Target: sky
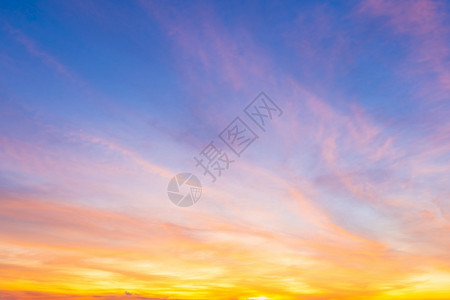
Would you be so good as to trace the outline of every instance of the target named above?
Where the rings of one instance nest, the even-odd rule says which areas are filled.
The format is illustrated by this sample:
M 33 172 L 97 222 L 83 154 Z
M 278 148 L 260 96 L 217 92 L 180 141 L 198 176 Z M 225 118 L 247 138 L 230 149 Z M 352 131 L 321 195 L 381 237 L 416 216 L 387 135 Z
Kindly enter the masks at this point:
M 2 1 L 0 7 L 0 300 L 38 299 L 103 300 L 151 299 L 286 300 L 299 299 L 450 299 L 450 2 L 426 0 L 300 1 L 89 1 Z M 187 208 L 173 203 L 167 190 L 177 174 L 189 173 L 201 183 L 201 197 Z M 192 195 L 192 181 L 177 181 L 180 195 Z M 221 168 L 198 165 L 196 158 L 206 164 L 215 150 Z M 232 147 L 244 147 L 237 154 Z

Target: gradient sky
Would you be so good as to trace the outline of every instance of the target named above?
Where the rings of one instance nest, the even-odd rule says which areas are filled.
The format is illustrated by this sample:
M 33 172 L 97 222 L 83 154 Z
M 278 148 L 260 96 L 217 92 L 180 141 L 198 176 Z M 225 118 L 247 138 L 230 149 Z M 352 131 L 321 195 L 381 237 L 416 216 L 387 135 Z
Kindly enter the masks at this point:
M 2 0 L 0 10 L 0 299 L 114 299 L 450 299 L 450 2 L 425 0 L 303 1 L 24 1 Z M 265 133 L 253 126 L 259 137 L 240 157 L 235 157 L 216 137 L 237 116 L 245 117 L 243 110 L 262 90 L 284 110 L 284 114 L 271 122 Z M 168 199 L 167 185 L 171 177 L 181 172 L 194 172 L 203 183 L 203 195 L 196 205 L 186 208 L 177 207 Z M 196 167 L 193 159 L 212 139 L 236 161 L 213 183 Z

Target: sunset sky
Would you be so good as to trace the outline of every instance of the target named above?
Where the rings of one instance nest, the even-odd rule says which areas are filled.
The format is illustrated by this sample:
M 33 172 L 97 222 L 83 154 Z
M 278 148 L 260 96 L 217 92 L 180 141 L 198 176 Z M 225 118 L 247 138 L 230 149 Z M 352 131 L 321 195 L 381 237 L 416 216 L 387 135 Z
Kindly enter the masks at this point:
M 116 0 L 28 1 L 0 0 L 0 300 L 57 299 L 83 300 L 192 299 L 210 300 L 379 299 L 423 300 L 450 299 L 450 2 L 425 0 L 303 1 L 126 1 Z M 192 173 L 202 182 L 202 197 L 191 207 L 178 207 L 169 200 L 167 189 L 171 177 L 184 172 Z M 238 116 L 259 137 L 238 157 L 218 136 Z M 211 141 L 234 162 L 213 181 L 194 160 Z M 267 121 L 265 132 L 245 113 L 245 108 L 263 91 L 283 111 Z

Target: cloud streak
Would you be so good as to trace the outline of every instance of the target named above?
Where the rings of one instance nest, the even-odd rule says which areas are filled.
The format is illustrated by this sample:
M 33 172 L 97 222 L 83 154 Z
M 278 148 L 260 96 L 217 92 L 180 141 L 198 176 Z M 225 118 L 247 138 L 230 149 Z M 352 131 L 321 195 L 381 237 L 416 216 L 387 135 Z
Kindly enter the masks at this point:
M 90 94 L 98 111 L 104 101 L 113 113 L 57 111 L 51 101 L 37 104 L 20 95 L 32 87 L 11 74 L 11 94 L 0 95 L 3 100 L 0 141 L 0 299 L 276 299 L 447 299 L 450 274 L 450 234 L 449 179 L 450 139 L 446 114 L 448 41 L 445 3 L 431 1 L 397 2 L 368 0 L 356 5 L 300 4 L 288 7 L 283 4 L 259 4 L 246 13 L 233 2 L 226 6 L 217 2 L 187 4 L 150 2 L 113 3 L 114 15 L 102 11 L 102 2 L 86 4 L 82 13 L 66 14 L 67 6 L 43 9 L 55 23 L 73 30 L 83 47 L 91 46 L 107 57 L 112 50 L 118 61 L 104 68 L 140 74 L 140 68 L 129 57 L 138 46 L 148 59 L 161 61 L 153 67 L 186 94 L 178 95 L 162 88 L 147 97 L 131 93 L 125 102 L 122 98 L 124 83 L 109 76 L 108 86 L 97 82 L 111 98 Z M 259 138 L 214 185 L 201 175 L 204 196 L 194 207 L 184 210 L 172 205 L 166 195 L 167 182 L 177 171 L 190 168 L 200 174 L 191 157 L 219 133 L 261 89 L 268 93 L 284 111 L 283 117 L 272 122 L 270 129 Z M 80 65 L 78 77 L 49 53 L 54 45 L 39 41 L 31 27 L 17 19 L 6 31 L 32 56 L 88 93 L 97 89 L 96 80 L 84 85 L 80 79 L 102 77 L 90 66 Z M 25 57 L 6 48 L 8 64 Z M 67 66 L 80 62 L 78 53 L 67 53 Z M 408 109 L 394 102 L 398 95 L 413 95 L 402 102 Z M 140 44 L 125 43 L 122 34 L 140 40 Z M 166 108 L 151 99 L 159 98 L 169 101 Z M 396 93 L 388 86 L 404 81 Z M 48 30 L 43 21 L 36 15 L 36 22 Z M 408 54 L 400 59 L 393 50 Z

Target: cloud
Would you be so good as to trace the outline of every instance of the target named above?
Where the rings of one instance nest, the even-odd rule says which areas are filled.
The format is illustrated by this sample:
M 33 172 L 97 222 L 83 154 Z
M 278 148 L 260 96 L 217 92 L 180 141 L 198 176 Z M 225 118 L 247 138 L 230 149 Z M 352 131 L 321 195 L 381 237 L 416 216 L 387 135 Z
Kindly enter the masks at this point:
M 19 30 L 7 24 L 4 28 L 9 34 L 13 36 L 16 41 L 23 45 L 30 54 L 40 59 L 40 60 L 59 74 L 73 82 L 82 85 L 84 85 L 80 79 L 73 73 L 68 70 L 66 66 L 59 61 L 53 56 L 42 50 L 40 46 L 38 46 L 37 42 L 27 36 Z
M 450 78 L 449 68 L 450 64 L 450 49 L 448 45 L 448 38 L 450 30 L 445 20 L 448 19 L 448 13 L 446 9 L 447 4 L 445 2 L 428 0 L 410 1 L 397 1 L 369 0 L 361 3 L 359 12 L 362 14 L 380 18 L 384 16 L 387 20 L 387 26 L 392 29 L 395 34 L 406 36 L 410 38 L 408 45 L 409 58 L 408 60 L 409 64 L 403 66 L 402 74 L 406 77 L 420 79 L 413 81 L 420 86 L 419 93 L 429 101 L 444 101 L 450 89 L 448 78 Z M 436 73 L 438 79 L 434 79 Z
M 93 300 L 97 299 L 104 300 L 143 300 L 184 300 L 177 298 L 166 298 L 148 297 L 137 295 L 133 295 L 125 291 L 125 295 L 72 295 L 68 294 L 48 293 L 44 292 L 24 291 L 14 291 L 0 290 L 0 296 L 2 300 L 15 300 L 22 299 L 26 300 L 49 299 L 56 299 L 60 300 L 64 299 L 71 300 Z
M 196 128 L 212 125 L 211 131 L 226 125 L 254 95 L 254 90 L 266 89 L 285 112 L 249 151 L 214 185 L 204 185 L 205 197 L 193 208 L 184 210 L 173 206 L 167 199 L 165 189 L 172 172 L 167 160 L 159 160 L 157 150 L 133 147 L 132 137 L 141 137 L 141 127 L 129 129 L 131 137 L 120 135 L 123 123 L 108 122 L 104 127 L 81 131 L 72 126 L 49 119 L 43 124 L 36 118 L 27 118 L 11 109 L 11 119 L 21 117 L 13 133 L 0 135 L 1 184 L 0 189 L 0 283 L 4 288 L 0 297 L 15 299 L 242 299 L 265 295 L 270 299 L 382 298 L 395 293 L 420 298 L 423 292 L 445 292 L 446 285 L 425 285 L 424 280 L 439 282 L 450 272 L 448 261 L 448 204 L 448 126 L 430 112 L 418 119 L 406 118 L 394 123 L 365 106 L 365 94 L 345 96 L 323 92 L 321 79 L 311 85 L 294 71 L 298 64 L 312 70 L 317 62 L 327 72 L 325 81 L 338 82 L 337 71 L 342 61 L 357 64 L 355 57 L 345 56 L 356 33 L 346 27 L 334 28 L 339 22 L 331 6 L 319 6 L 310 17 L 294 10 L 291 15 L 296 21 L 286 39 L 317 26 L 306 38 L 300 35 L 291 50 L 300 54 L 288 56 L 293 69 L 275 68 L 281 57 L 288 52 L 272 53 L 263 48 L 250 29 L 226 26 L 219 9 L 212 4 L 187 6 L 163 5 L 156 2 L 141 2 L 145 15 L 155 20 L 171 43 L 174 66 L 183 72 L 179 79 L 189 92 L 179 98 L 193 99 L 189 110 L 202 118 Z M 445 70 L 436 66 L 446 60 L 446 44 L 433 33 L 446 31 L 437 6 L 430 1 L 406 2 L 367 1 L 357 7 L 359 16 L 375 18 L 374 25 L 394 29 L 386 35 L 406 35 L 420 43 L 404 61 L 415 61 L 412 71 L 423 63 L 444 78 Z M 65 67 L 22 33 L 11 28 L 10 33 L 32 54 L 65 78 L 72 76 Z M 152 145 L 159 145 L 166 156 L 186 148 L 186 143 L 173 139 L 171 144 L 152 132 Z M 196 136 L 189 141 L 202 142 L 197 132 L 175 127 L 164 131 L 173 138 L 182 133 Z M 435 46 L 437 58 L 428 57 L 425 48 Z M 86 4 L 87 13 L 101 12 L 95 4 Z M 416 131 L 411 129 L 415 120 L 428 130 Z M 336 33 L 338 38 L 328 46 L 322 44 Z M 399 72 L 410 79 L 417 74 Z M 309 22 L 311 27 L 295 31 Z M 359 18 L 353 14 L 344 14 L 349 18 Z

